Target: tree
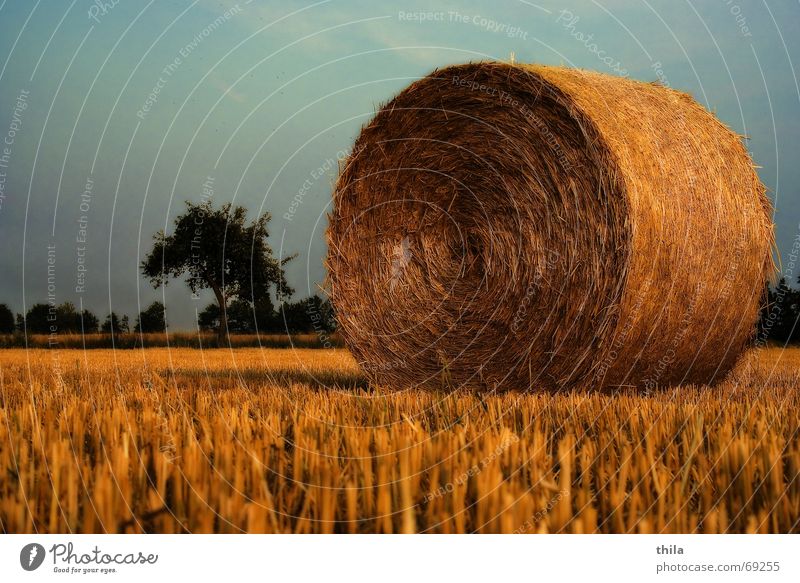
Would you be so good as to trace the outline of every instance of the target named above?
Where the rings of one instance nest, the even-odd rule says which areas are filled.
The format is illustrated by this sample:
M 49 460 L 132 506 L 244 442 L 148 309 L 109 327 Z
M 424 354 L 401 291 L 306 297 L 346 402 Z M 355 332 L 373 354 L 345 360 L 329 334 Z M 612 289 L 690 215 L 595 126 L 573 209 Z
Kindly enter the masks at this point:
M 82 323 L 82 332 L 87 334 L 90 333 L 94 333 L 98 332 L 99 328 L 99 320 L 90 310 L 84 309 L 81 315 Z
M 134 331 L 138 333 L 164 333 L 167 329 L 167 325 L 165 313 L 165 305 L 161 302 L 155 301 L 138 315 Z
M 58 332 L 70 333 L 71 332 L 79 332 L 81 329 L 80 315 L 76 309 L 75 305 L 70 302 L 65 302 L 56 307 L 55 312 L 55 323 Z
M 129 324 L 129 320 L 127 314 L 120 317 L 112 311 L 106 318 L 102 325 L 101 330 L 103 333 L 115 335 L 122 333 L 127 333 L 130 331 Z
M 230 329 L 242 333 L 269 332 L 274 330 L 276 321 L 276 315 L 272 301 L 269 295 L 266 295 L 253 302 L 242 299 L 238 299 L 231 303 L 228 313 Z
M 0 304 L 0 334 L 13 334 L 15 327 L 15 322 L 13 313 L 6 304 Z
M 69 302 L 65 302 L 56 307 L 55 312 L 55 324 L 59 333 L 92 333 L 97 332 L 99 325 L 99 319 L 90 311 L 86 309 L 79 311 L 73 303 Z
M 291 333 L 314 332 L 329 332 L 334 331 L 336 324 L 331 304 L 326 300 L 322 300 L 319 296 L 315 295 L 293 303 L 287 302 L 283 303 L 278 312 L 278 320 L 286 332 Z
M 800 329 L 797 325 L 800 314 L 800 291 L 789 287 L 785 278 L 781 278 L 774 289 L 767 287 L 767 304 L 761 309 L 758 338 L 765 340 L 769 339 L 783 344 L 800 340 Z
M 78 311 L 72 302 L 66 302 L 54 307 L 48 304 L 40 303 L 35 304 L 29 309 L 24 318 L 18 318 L 17 327 L 21 330 L 36 334 L 96 332 L 99 323 L 97 318 L 88 310 Z
M 48 304 L 38 303 L 31 306 L 24 318 L 24 329 L 27 333 L 38 334 L 47 334 L 51 332 L 51 325 L 57 330 L 55 320 L 50 320 L 50 310 Z
M 331 303 L 326 299 L 325 301 L 316 294 L 304 300 L 303 306 L 307 321 L 308 331 L 323 332 L 332 332 L 336 327 L 336 323 Z
M 275 309 L 271 299 L 268 295 L 261 298 L 250 306 L 252 317 L 254 323 L 253 332 L 265 333 L 279 331 L 280 327 Z
M 214 303 L 209 303 L 198 315 L 198 326 L 201 331 L 215 331 L 219 329 L 219 314 L 220 312 L 218 304 Z
M 229 332 L 244 333 L 252 333 L 257 332 L 262 333 L 276 331 L 277 317 L 271 298 L 267 295 L 254 303 L 243 299 L 237 299 L 232 301 L 227 309 L 228 328 Z M 201 330 L 219 330 L 219 306 L 215 303 L 210 303 L 198 316 L 198 325 Z
M 246 209 L 226 204 L 218 209 L 213 208 L 210 201 L 195 205 L 186 201 L 187 211 L 176 218 L 174 232 L 168 236 L 162 231 L 154 234 L 154 246 L 141 265 L 143 272 L 155 287 L 166 284 L 170 278 L 187 276 L 187 283 L 193 294 L 202 289 L 212 290 L 219 309 L 217 330 L 220 341 L 224 341 L 229 330 L 228 311 L 231 302 L 238 299 L 252 302 L 268 295 L 273 284 L 278 299 L 289 298 L 293 292 L 286 282 L 283 267 L 293 256 L 280 261 L 274 258 L 272 250 L 267 241 L 267 225 L 271 217 L 266 213 L 246 225 Z

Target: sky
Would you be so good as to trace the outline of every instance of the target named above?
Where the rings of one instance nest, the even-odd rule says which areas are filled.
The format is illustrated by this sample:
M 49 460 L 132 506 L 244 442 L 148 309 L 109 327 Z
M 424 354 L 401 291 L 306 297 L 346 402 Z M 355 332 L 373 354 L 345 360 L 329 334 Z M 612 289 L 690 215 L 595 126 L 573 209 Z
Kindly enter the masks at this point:
M 252 214 L 271 212 L 270 242 L 277 256 L 299 255 L 286 268 L 297 298 L 316 293 L 324 279 L 325 231 L 338 158 L 345 157 L 360 129 L 386 100 L 436 67 L 478 60 L 501 59 L 578 67 L 648 81 L 657 80 L 690 94 L 742 136 L 774 203 L 777 244 L 785 276 L 795 282 L 800 271 L 791 258 L 800 247 L 800 89 L 795 64 L 800 66 L 800 5 L 797 1 L 715 0 L 529 0 L 396 2 L 333 0 L 315 2 L 240 0 L 0 0 L 0 302 L 21 313 L 38 301 L 70 301 L 103 317 L 111 310 L 134 316 L 154 300 L 164 300 L 172 329 L 194 329 L 197 313 L 213 300 L 210 292 L 195 299 L 180 281 L 156 290 L 140 274 L 139 264 L 157 230 L 168 229 L 186 202 L 207 199 L 244 205 Z

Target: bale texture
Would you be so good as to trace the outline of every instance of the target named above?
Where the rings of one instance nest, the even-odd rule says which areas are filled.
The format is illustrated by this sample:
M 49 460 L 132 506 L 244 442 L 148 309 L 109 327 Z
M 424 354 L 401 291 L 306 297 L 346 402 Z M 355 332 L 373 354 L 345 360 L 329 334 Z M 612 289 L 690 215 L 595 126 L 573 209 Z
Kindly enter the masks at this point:
M 684 383 L 711 383 L 725 376 L 752 338 L 765 284 L 773 271 L 771 206 L 741 139 L 689 96 L 662 86 L 575 69 L 484 62 L 448 67 L 415 82 L 386 104 L 361 132 L 335 186 L 328 233 L 329 289 L 345 342 L 372 381 L 382 385 L 467 387 L 482 390 L 628 386 L 651 387 Z

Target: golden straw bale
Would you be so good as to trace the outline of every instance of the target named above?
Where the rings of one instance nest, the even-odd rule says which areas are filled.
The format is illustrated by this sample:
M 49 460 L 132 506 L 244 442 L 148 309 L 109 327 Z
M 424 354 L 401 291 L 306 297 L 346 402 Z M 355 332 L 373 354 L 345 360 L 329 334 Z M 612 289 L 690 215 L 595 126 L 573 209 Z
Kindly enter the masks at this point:
M 397 386 L 462 386 L 478 389 L 556 389 L 577 385 L 642 387 L 721 380 L 751 341 L 765 285 L 773 271 L 771 206 L 741 139 L 689 96 L 661 85 L 568 68 L 481 62 L 439 69 L 400 92 L 363 128 L 337 179 L 328 233 L 329 288 L 345 342 L 374 383 Z

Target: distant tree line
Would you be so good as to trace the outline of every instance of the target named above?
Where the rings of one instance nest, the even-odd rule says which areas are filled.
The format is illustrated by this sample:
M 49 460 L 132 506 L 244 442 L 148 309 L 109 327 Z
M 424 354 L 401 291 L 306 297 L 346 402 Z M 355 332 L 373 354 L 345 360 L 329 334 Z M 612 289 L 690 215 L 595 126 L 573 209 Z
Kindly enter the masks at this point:
M 0 304 L 0 334 L 24 333 L 33 334 L 87 334 L 102 333 L 112 335 L 135 333 L 162 333 L 167 331 L 166 311 L 163 302 L 155 301 L 137 315 L 134 325 L 130 325 L 129 317 L 112 312 L 101 322 L 95 314 L 86 309 L 80 311 L 69 301 L 53 307 L 45 303 L 36 303 L 24 314 L 14 314 L 7 304 Z M 294 302 L 284 302 L 276 310 L 269 298 L 255 304 L 241 300 L 233 301 L 228 309 L 228 332 L 246 334 L 331 332 L 336 326 L 330 303 L 316 296 Z M 201 312 L 198 319 L 198 327 L 204 331 L 217 331 L 219 324 L 219 309 L 217 304 L 211 303 Z
M 243 299 L 236 299 L 227 306 L 227 327 L 229 333 L 290 333 L 331 332 L 337 327 L 330 302 L 315 295 L 312 297 L 294 302 L 283 302 L 276 310 L 269 296 L 253 303 Z M 220 309 L 217 303 L 211 303 L 199 314 L 198 325 L 201 330 L 218 331 L 220 324 Z
M 166 332 L 167 328 L 166 310 L 163 302 L 155 301 L 138 314 L 131 328 L 128 316 L 110 312 L 102 322 L 89 310 L 80 311 L 71 302 L 65 302 L 52 309 L 45 303 L 34 304 L 25 315 L 16 314 L 5 304 L 0 304 L 0 334 L 26 333 L 31 334 L 70 333 L 75 334 L 103 333 L 107 334 L 148 333 Z M 331 304 L 317 295 L 294 302 L 284 301 L 276 308 L 268 295 L 254 303 L 241 298 L 234 299 L 227 307 L 227 328 L 230 333 L 247 334 L 264 334 L 328 332 L 335 330 L 337 324 Z M 757 337 L 759 341 L 771 341 L 781 343 L 800 343 L 800 289 L 791 288 L 783 277 L 776 286 L 768 286 L 766 291 L 767 301 L 761 311 Z M 218 331 L 220 324 L 220 309 L 218 303 L 210 303 L 199 315 L 197 324 L 201 331 Z
M 32 334 L 90 334 L 100 332 L 110 334 L 130 333 L 131 329 L 128 316 L 110 312 L 102 323 L 89 309 L 79 310 L 69 301 L 56 306 L 43 303 L 34 304 L 25 314 L 14 315 L 6 304 L 0 304 L 0 333 L 9 334 L 16 332 Z M 162 332 L 166 330 L 165 310 L 162 302 L 154 302 L 137 316 L 133 331 L 138 332 Z

